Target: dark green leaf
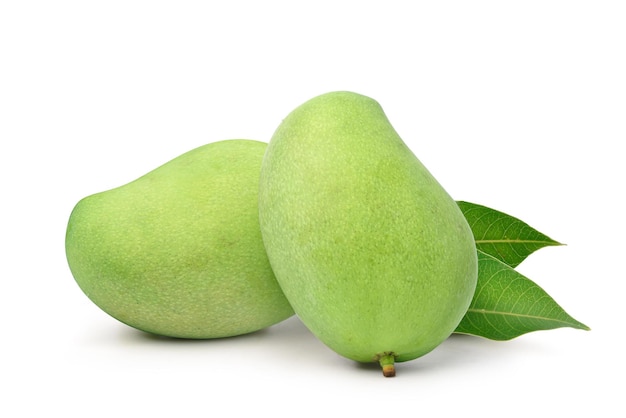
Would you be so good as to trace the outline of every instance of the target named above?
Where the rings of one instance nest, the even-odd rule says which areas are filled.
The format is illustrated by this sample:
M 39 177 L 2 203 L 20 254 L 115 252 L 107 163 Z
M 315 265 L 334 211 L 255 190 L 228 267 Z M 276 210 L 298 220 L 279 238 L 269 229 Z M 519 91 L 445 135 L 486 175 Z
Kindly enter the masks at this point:
M 553 329 L 563 327 L 570 327 L 578 329 L 589 330 L 587 326 L 574 319 L 568 314 L 542 289 L 529 279 L 515 271 L 512 267 L 485 253 L 478 251 L 478 283 L 474 297 L 468 310 L 455 332 L 475 335 L 495 340 L 508 340 L 533 331 Z
M 499 211 L 480 205 L 462 201 L 457 202 L 473 232 L 477 248 L 482 251 L 497 258 L 510 266 L 515 267 L 521 263 L 524 259 L 537 250 L 546 246 L 552 246 L 563 245 L 536 230 L 520 220 Z

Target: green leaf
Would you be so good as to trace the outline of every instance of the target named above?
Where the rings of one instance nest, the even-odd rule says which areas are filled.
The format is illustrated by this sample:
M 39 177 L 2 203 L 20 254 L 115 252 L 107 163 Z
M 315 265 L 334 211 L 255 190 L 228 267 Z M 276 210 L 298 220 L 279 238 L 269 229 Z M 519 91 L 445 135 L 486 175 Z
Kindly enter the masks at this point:
M 532 281 L 516 271 L 510 266 L 495 258 L 478 250 L 478 282 L 474 297 L 468 310 L 455 332 L 475 335 L 494 340 L 508 340 L 529 332 L 567 327 L 585 330 L 590 330 L 587 326 L 576 320 L 568 314 L 542 289 Z
M 505 213 L 477 204 L 461 201 L 456 202 L 461 209 L 474 235 L 477 249 L 495 257 L 501 261 L 513 267 L 518 266 L 524 259 L 537 250 L 547 246 L 557 246 L 562 244 L 539 232 L 522 221 Z

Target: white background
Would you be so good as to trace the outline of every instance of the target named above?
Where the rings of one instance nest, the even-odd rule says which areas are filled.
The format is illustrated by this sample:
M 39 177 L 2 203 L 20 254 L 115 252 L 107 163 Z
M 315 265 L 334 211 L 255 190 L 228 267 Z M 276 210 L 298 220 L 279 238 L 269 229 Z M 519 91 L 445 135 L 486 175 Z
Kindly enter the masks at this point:
M 242 412 L 272 416 L 551 416 L 624 416 L 623 381 L 626 371 L 620 333 L 624 316 L 624 152 L 621 146 L 626 136 L 626 14 L 622 1 L 474 1 L 452 2 L 345 1 L 285 2 L 267 0 L 218 2 L 162 1 L 5 1 L 0 4 L 0 152 L 2 269 L 0 275 L 2 416 L 227 416 Z M 532 333 L 506 343 L 455 335 L 427 356 L 397 366 L 398 377 L 386 380 L 376 367 L 360 366 L 335 354 L 315 339 L 296 318 L 249 336 L 211 341 L 179 341 L 150 337 L 109 318 L 84 296 L 72 278 L 64 254 L 64 232 L 71 209 L 81 197 L 128 182 L 180 154 L 205 143 L 232 138 L 268 140 L 283 117 L 296 106 L 316 95 L 335 90 L 352 90 L 378 99 L 400 135 L 455 199 L 477 202 L 514 215 L 567 246 L 542 249 L 523 263 L 518 270 L 539 284 L 575 318 L 592 327 L 592 332 L 564 329 Z

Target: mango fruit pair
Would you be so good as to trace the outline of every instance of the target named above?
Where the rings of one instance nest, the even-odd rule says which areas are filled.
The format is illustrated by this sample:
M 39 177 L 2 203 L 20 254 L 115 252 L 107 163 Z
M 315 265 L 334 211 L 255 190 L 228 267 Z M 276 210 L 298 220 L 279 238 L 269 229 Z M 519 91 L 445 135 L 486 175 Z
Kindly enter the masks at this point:
M 258 141 L 234 140 L 211 143 L 183 155 L 125 186 L 88 197 L 79 202 L 70 216 L 66 238 L 66 252 L 73 275 L 87 296 L 113 317 L 132 326 L 153 333 L 183 338 L 215 338 L 251 332 L 284 320 L 295 312 L 312 333 L 338 354 L 359 362 L 379 362 L 386 377 L 395 375 L 395 363 L 415 359 L 433 350 L 453 332 L 470 304 L 477 281 L 477 257 L 473 235 L 459 207 L 399 137 L 376 100 L 351 92 L 334 92 L 315 97 L 292 111 L 280 125 L 267 145 Z

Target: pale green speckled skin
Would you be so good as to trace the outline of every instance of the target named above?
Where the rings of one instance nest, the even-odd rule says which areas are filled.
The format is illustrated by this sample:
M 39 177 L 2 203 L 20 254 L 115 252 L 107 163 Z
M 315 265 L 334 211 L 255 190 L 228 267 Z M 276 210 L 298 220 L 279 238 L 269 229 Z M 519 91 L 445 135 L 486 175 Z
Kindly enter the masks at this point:
M 259 205 L 262 235 L 273 270 L 287 298 L 302 321 L 319 339 L 339 354 L 360 362 L 376 361 L 378 355 L 391 351 L 399 362 L 414 359 L 431 351 L 453 332 L 471 302 L 477 280 L 477 256 L 472 232 L 458 206 L 408 148 L 392 127 L 378 103 L 367 97 L 348 92 L 334 92 L 314 98 L 296 109 L 283 121 L 271 139 L 263 161 L 260 184 Z
M 129 184 L 82 199 L 71 212 L 66 235 L 66 252 L 69 265 L 77 283 L 88 297 L 105 312 L 130 326 L 152 333 L 171 337 L 200 339 L 232 336 L 252 332 L 284 320 L 294 313 L 276 282 L 263 246 L 258 219 L 258 182 L 261 163 L 267 143 L 249 140 L 226 140 L 199 147 L 172 160 Z

